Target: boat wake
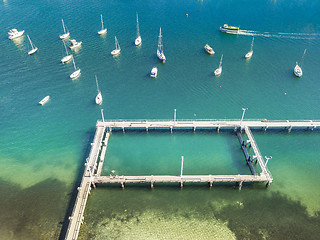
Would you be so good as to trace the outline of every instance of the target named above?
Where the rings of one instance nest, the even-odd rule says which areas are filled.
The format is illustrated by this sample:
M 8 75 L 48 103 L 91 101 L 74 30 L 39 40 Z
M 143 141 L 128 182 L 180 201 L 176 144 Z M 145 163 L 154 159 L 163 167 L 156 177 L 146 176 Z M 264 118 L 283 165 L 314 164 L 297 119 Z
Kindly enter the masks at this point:
M 320 34 L 318 33 L 284 33 L 278 32 L 280 33 L 263 32 L 250 30 L 239 30 L 238 36 L 239 35 L 258 36 L 270 38 L 280 38 L 299 39 L 320 39 Z

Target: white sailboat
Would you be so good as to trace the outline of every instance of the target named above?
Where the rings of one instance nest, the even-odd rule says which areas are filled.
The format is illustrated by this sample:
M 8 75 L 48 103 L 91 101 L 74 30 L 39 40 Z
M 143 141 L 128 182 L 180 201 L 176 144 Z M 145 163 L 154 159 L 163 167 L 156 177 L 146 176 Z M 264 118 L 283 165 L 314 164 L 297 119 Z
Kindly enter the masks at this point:
M 35 53 L 36 51 L 37 53 L 38 48 L 33 45 L 31 40 L 28 34 L 27 36 L 28 38 L 31 46 L 32 48 L 29 52 L 28 50 L 28 55 L 31 55 Z
M 18 38 L 22 36 L 23 36 L 24 32 L 24 30 L 20 31 L 19 31 L 16 29 L 12 29 L 8 32 L 9 36 L 8 38 L 11 40 Z
M 136 14 L 137 18 L 137 38 L 135 40 L 135 44 L 136 46 L 140 46 L 142 42 L 141 35 L 140 37 L 139 25 L 138 18 L 138 14 Z
M 97 88 L 98 94 L 96 96 L 95 101 L 97 105 L 101 105 L 103 100 L 101 92 L 99 89 L 97 77 L 95 74 Z
M 162 38 L 161 31 L 161 26 L 160 28 L 159 38 L 158 42 L 157 55 L 157 56 L 162 63 L 165 63 L 166 59 L 166 58 L 163 52 Z
M 72 57 L 74 67 L 75 71 L 70 75 L 70 78 L 73 80 L 80 76 L 81 70 L 81 69 L 76 67 L 74 59 L 74 57 Z
M 104 35 L 107 31 L 107 28 L 104 28 L 104 26 L 102 14 L 101 15 L 101 23 L 102 27 L 100 31 L 98 31 L 99 36 L 100 35 Z
M 296 67 L 295 65 L 294 72 L 295 76 L 300 77 L 301 77 L 303 73 L 301 67 L 300 67 L 302 64 L 303 59 L 307 49 L 305 49 L 300 62 L 300 66 L 299 66 L 297 61 L 296 63 Z
M 214 72 L 215 76 L 219 76 L 222 72 L 222 64 L 223 54 L 222 54 L 219 66 Z
M 114 49 L 111 53 L 112 56 L 118 56 L 116 55 L 120 54 L 121 49 L 117 39 L 115 35 L 115 45 L 116 49 Z
M 67 48 L 65 44 L 65 42 L 63 42 L 66 52 L 67 55 L 62 58 L 61 61 L 62 63 L 66 63 L 70 61 L 72 59 L 73 55 L 68 53 Z
M 252 57 L 253 53 L 253 49 L 254 37 L 253 37 L 251 45 L 251 48 L 249 52 L 245 55 L 245 59 L 250 59 Z
M 62 18 L 62 23 L 64 32 L 65 33 L 59 36 L 61 40 L 63 40 L 69 38 L 70 34 L 68 30 L 67 32 L 66 29 L 63 19 Z

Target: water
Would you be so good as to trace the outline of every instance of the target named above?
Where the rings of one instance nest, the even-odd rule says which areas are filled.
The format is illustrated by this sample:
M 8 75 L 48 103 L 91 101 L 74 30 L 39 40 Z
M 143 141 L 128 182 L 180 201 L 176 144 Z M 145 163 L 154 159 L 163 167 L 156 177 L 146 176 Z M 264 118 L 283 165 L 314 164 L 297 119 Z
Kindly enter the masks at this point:
M 178 118 L 190 119 L 217 118 L 240 118 L 244 107 L 248 107 L 245 118 L 290 119 L 319 119 L 319 100 L 320 80 L 318 82 L 320 26 L 318 15 L 320 4 L 316 1 L 190 1 L 115 1 L 100 2 L 92 1 L 15 1 L 7 0 L 0 3 L 0 57 L 0 110 L 1 114 L 0 163 L 0 239 L 58 239 L 72 195 L 82 173 L 84 160 L 88 155 L 95 128 L 96 120 L 100 118 L 100 108 L 104 109 L 105 118 L 117 119 L 122 118 L 173 118 L 173 109 L 177 109 Z M 232 186 L 214 186 L 211 191 L 205 186 L 186 185 L 182 191 L 174 185 L 156 186 L 152 191 L 146 186 L 129 186 L 123 191 L 117 187 L 100 187 L 93 191 L 89 199 L 80 235 L 80 239 L 196 239 L 281 239 L 316 239 L 319 234 L 319 200 L 320 138 L 318 130 L 312 133 L 302 131 L 289 134 L 282 132 L 253 132 L 262 154 L 274 156 L 268 164 L 275 180 L 269 189 L 260 184 L 244 186 L 241 192 Z M 111 136 L 103 173 L 109 175 L 111 168 L 121 174 L 179 174 L 181 155 L 185 156 L 185 174 L 229 173 L 249 173 L 235 136 L 230 133 L 201 132 L 151 133 L 116 133 Z M 75 81 L 68 79 L 73 70 L 72 63 L 61 65 L 60 60 L 66 52 L 59 36 L 62 32 L 62 17 L 73 38 L 84 43 L 74 55 L 76 65 L 81 68 L 81 76 Z M 34 56 L 27 55 L 30 46 L 26 36 L 18 41 L 7 40 L 7 33 L 11 28 L 24 29 L 39 50 Z M 162 30 L 164 49 L 167 59 L 164 65 L 155 57 L 160 26 Z M 225 23 L 242 27 L 243 34 L 237 36 L 220 33 L 218 28 Z M 300 60 L 305 48 L 307 52 L 302 64 L 303 76 L 299 80 L 292 75 L 295 62 Z M 96 86 L 93 74 L 97 74 L 103 97 L 102 107 L 95 105 Z M 136 12 L 138 12 L 142 46 L 135 48 L 136 26 Z M 114 58 L 109 54 L 114 48 L 114 35 L 118 40 L 122 50 L 119 57 Z M 212 72 L 218 67 L 221 54 L 224 54 L 222 75 L 217 79 Z M 108 32 L 103 38 L 97 34 L 101 27 L 100 16 L 102 12 Z M 250 49 L 253 34 L 255 38 L 253 58 L 247 62 L 243 57 Z M 210 57 L 202 48 L 207 42 L 217 53 Z M 155 65 L 159 70 L 157 79 L 151 79 L 148 74 Z M 50 95 L 50 101 L 42 107 L 37 104 L 45 95 Z

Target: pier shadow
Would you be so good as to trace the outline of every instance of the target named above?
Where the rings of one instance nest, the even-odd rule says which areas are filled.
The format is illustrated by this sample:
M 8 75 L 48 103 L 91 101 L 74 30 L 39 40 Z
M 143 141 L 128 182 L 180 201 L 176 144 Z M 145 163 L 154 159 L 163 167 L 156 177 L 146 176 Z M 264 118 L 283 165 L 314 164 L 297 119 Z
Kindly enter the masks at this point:
M 85 133 L 83 137 L 84 139 L 88 139 L 88 141 L 83 148 L 77 175 L 75 179 L 74 184 L 72 188 L 72 191 L 68 194 L 70 197 L 68 205 L 65 216 L 63 220 L 63 221 L 59 223 L 62 224 L 60 234 L 58 239 L 60 240 L 64 240 L 66 235 L 69 223 L 69 218 L 72 214 L 73 209 L 77 197 L 78 191 L 77 189 L 80 185 L 85 167 L 85 160 L 89 155 L 91 147 L 91 141 L 92 143 L 95 135 L 95 131 L 93 127 L 92 130 Z

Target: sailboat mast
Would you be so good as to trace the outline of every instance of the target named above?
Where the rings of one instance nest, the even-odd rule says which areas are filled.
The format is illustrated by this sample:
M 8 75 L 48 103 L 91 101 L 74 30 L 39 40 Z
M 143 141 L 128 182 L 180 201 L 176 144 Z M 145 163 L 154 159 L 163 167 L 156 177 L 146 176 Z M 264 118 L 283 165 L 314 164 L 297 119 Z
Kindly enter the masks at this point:
M 251 46 L 251 50 L 250 51 L 254 50 L 253 49 L 254 37 L 253 37 Z
M 72 56 L 74 68 L 76 71 L 76 65 L 75 64 L 74 57 Z
M 137 37 L 141 36 L 140 35 L 139 28 L 138 16 L 138 13 L 136 14 L 137 20 Z
M 158 48 L 161 52 L 162 50 L 163 47 L 162 46 L 162 37 L 161 32 L 161 28 L 160 26 L 160 30 L 158 44 Z
M 223 54 L 222 54 L 219 67 L 220 68 L 222 64 Z
M 103 20 L 102 14 L 101 13 L 101 18 L 102 30 L 104 29 Z
M 97 76 L 95 75 L 96 82 L 98 93 L 100 92 L 98 84 Z
M 33 45 L 29 36 L 28 34 L 27 36 L 28 38 L 31 46 L 32 48 L 33 49 L 34 49 Z
M 67 56 L 68 54 L 67 47 L 66 46 L 64 40 L 63 42 L 66 52 Z
M 62 18 L 63 30 L 64 28 L 64 33 L 66 33 L 66 31 L 63 19 Z
M 305 49 L 300 62 L 300 67 L 302 64 L 302 62 L 307 49 Z

